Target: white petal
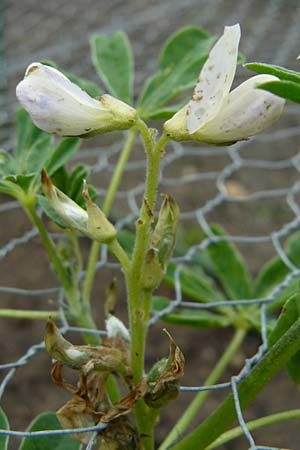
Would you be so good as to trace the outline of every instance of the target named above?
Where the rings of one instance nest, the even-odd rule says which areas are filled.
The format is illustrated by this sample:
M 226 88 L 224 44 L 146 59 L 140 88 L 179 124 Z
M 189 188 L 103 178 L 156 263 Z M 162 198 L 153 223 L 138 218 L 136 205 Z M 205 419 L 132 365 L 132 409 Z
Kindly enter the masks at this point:
M 214 118 L 220 109 L 229 92 L 235 75 L 237 62 L 239 39 L 240 41 L 240 27 L 237 23 L 236 25 L 224 28 L 224 33 L 214 46 L 211 51 L 208 58 L 201 71 L 194 92 L 192 99 L 189 103 L 187 113 L 187 128 L 190 134 L 198 130 L 209 121 Z
M 109 338 L 113 338 L 118 336 L 118 335 L 123 338 L 127 341 L 130 341 L 130 334 L 129 332 L 121 320 L 119 319 L 115 316 L 111 315 L 106 321 L 106 325 L 107 335 Z
M 260 75 L 250 78 L 230 93 L 225 104 L 214 119 L 198 131 L 197 135 L 202 136 L 204 142 L 220 143 L 233 142 L 245 139 L 258 133 L 270 125 L 279 118 L 282 112 L 285 100 L 264 90 L 256 89 L 257 86 L 265 82 L 277 80 L 276 77 L 269 75 Z
M 31 116 L 34 123 L 40 128 L 48 132 L 63 135 L 75 136 L 85 134 L 100 127 L 101 121 L 110 118 L 110 112 L 103 107 L 100 102 L 92 98 L 86 93 L 56 69 L 37 63 L 33 63 L 27 69 L 24 80 L 19 83 L 16 90 L 18 99 Z

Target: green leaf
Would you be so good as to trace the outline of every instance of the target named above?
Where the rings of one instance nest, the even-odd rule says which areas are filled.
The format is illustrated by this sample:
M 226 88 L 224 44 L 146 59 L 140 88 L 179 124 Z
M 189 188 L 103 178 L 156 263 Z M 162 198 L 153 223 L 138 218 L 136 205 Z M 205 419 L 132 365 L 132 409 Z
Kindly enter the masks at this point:
M 133 100 L 133 92 L 134 62 L 131 47 L 128 39 L 125 33 L 121 32 L 118 32 L 109 37 L 101 34 L 94 35 L 91 40 L 92 59 L 97 72 L 107 88 L 112 95 L 129 104 L 131 104 Z
M 254 296 L 259 298 L 266 297 L 273 291 L 275 287 L 282 283 L 290 271 L 290 270 L 285 264 L 280 257 L 275 257 L 266 263 L 261 270 L 255 282 Z M 288 238 L 284 247 L 284 251 L 286 255 L 291 262 L 298 267 L 300 266 L 300 233 L 296 232 Z
M 68 137 L 62 139 L 55 149 L 50 159 L 47 163 L 46 166 L 49 176 L 53 175 L 56 171 L 74 156 L 78 150 L 80 145 L 80 139 L 75 137 Z
M 15 151 L 15 155 L 17 164 L 18 173 L 22 173 L 23 169 L 24 161 L 26 161 L 27 155 L 27 151 L 35 144 L 36 140 L 43 136 L 47 134 L 35 126 L 31 121 L 30 117 L 24 109 L 20 108 L 16 114 L 16 127 L 17 139 Z
M 47 162 L 51 157 L 53 152 L 53 137 L 48 134 L 44 134 L 38 138 L 28 150 L 26 157 L 24 171 L 26 173 L 36 173 L 37 176 L 40 176 L 40 172 Z
M 68 228 L 68 227 L 61 218 L 51 206 L 48 200 L 45 196 L 41 195 L 38 195 L 37 198 L 39 205 L 42 209 L 45 214 L 55 223 L 60 227 L 63 228 Z
M 73 170 L 69 177 L 67 185 L 66 194 L 72 199 L 80 206 L 84 206 L 85 202 L 82 195 L 83 185 L 83 181 L 88 178 L 91 169 L 83 165 L 77 165 Z
M 12 175 L 16 173 L 16 167 L 15 160 L 12 155 L 8 152 L 3 150 L 4 151 L 0 151 L 0 176 L 5 176 Z
M 235 246 L 230 242 L 224 240 L 220 242 L 210 244 L 207 251 L 213 264 L 214 270 L 217 276 L 229 298 L 233 300 L 240 299 L 248 299 L 252 297 L 251 281 L 247 266 L 243 258 Z M 219 236 L 226 236 L 225 232 L 219 227 L 215 225 L 210 227 L 214 235 Z
M 17 196 L 19 191 L 18 187 L 13 185 L 13 183 L 8 182 L 1 180 L 0 181 L 0 192 L 2 193 L 16 197 Z
M 280 66 L 262 63 L 257 63 L 253 62 L 255 63 L 250 63 L 243 65 L 247 68 L 257 73 L 264 74 L 268 74 L 273 75 L 277 77 L 282 80 L 292 81 L 298 83 L 300 83 L 300 73 L 292 70 L 290 70 Z
M 163 321 L 170 323 L 195 327 L 210 327 L 208 328 L 225 327 L 231 324 L 228 319 L 218 314 L 207 311 L 200 310 L 194 309 L 185 309 L 181 308 L 162 318 Z M 170 305 L 170 300 L 164 297 L 154 297 L 152 304 L 152 311 L 154 314 L 161 311 Z
M 159 69 L 148 79 L 138 102 L 138 108 L 142 113 L 143 118 L 148 118 L 156 115 L 156 111 L 161 109 L 166 103 L 177 97 L 188 89 L 194 87 L 200 71 L 207 57 L 211 46 L 215 38 L 211 36 L 201 28 L 192 26 L 183 28 L 171 36 L 165 45 L 161 53 L 159 64 Z
M 180 282 L 182 293 L 192 299 L 197 301 L 206 303 L 224 300 L 224 298 L 220 291 L 217 290 L 214 286 L 213 280 L 204 273 L 200 266 L 192 266 L 190 267 L 184 266 L 180 273 Z M 164 277 L 164 281 L 174 287 L 174 273 L 176 269 L 176 265 L 174 263 L 170 263 L 168 267 L 167 271 Z
M 25 438 L 22 442 L 19 450 L 79 450 L 81 444 L 68 435 L 57 435 L 53 436 L 31 437 Z M 31 424 L 28 431 L 38 431 L 47 430 L 62 429 L 61 425 L 57 418 L 55 413 L 49 412 L 51 413 L 44 413 L 35 418 Z
M 9 430 L 9 425 L 8 420 L 3 410 L 0 407 L 0 429 L 5 430 Z M 10 436 L 0 435 L 0 449 L 3 450 L 7 450 L 7 449 L 9 437 Z
M 300 313 L 300 293 L 294 293 L 287 299 L 285 303 L 281 313 L 273 330 L 269 336 L 268 343 L 270 348 L 282 337 L 295 322 L 299 319 Z M 288 373 L 296 385 L 300 387 L 300 351 L 297 351 L 290 359 L 287 364 L 286 368 Z
M 300 103 L 300 83 L 298 84 L 294 82 L 290 81 L 271 81 L 259 85 L 258 88 L 261 89 L 268 91 L 274 94 L 291 101 L 298 103 Z
M 15 175 L 6 177 L 3 181 L 5 184 L 5 182 L 9 182 L 10 187 L 13 189 L 12 183 L 13 184 L 14 184 L 20 188 L 25 192 L 29 192 L 28 191 L 31 187 L 36 176 L 35 172 L 30 174 L 24 175 Z
M 92 82 L 81 77 L 79 77 L 71 73 L 60 68 L 57 64 L 52 61 L 46 60 L 42 60 L 41 63 L 57 69 L 61 72 L 72 82 L 77 85 L 86 92 L 92 97 L 96 97 L 100 96 L 104 93 L 103 92 L 98 85 Z

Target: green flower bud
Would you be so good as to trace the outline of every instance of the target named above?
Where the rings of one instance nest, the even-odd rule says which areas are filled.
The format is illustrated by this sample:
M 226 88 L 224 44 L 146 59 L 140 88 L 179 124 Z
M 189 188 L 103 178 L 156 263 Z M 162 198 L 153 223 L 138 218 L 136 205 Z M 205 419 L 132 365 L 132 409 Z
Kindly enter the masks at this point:
M 163 202 L 161 206 L 157 222 L 152 235 L 152 247 L 156 250 L 159 262 L 162 266 L 163 270 L 165 270 L 167 264 L 172 255 L 175 244 L 176 232 L 180 212 L 177 204 L 171 196 L 165 195 Z

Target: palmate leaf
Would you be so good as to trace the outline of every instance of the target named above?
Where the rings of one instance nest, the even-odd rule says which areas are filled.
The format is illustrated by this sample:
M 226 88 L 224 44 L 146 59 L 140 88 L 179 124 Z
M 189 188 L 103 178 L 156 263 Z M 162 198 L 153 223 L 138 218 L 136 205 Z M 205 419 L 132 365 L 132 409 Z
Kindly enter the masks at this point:
M 244 65 L 247 68 L 257 73 L 264 74 L 268 74 L 273 75 L 277 77 L 282 80 L 292 81 L 293 82 L 300 83 L 300 72 L 293 71 L 280 66 L 270 64 L 260 63 L 252 62 L 254 63 L 248 63 Z
M 216 289 L 212 278 L 207 276 L 204 272 L 200 266 L 192 265 L 194 266 L 184 266 L 180 273 L 180 282 L 182 293 L 191 299 L 200 302 L 206 303 L 219 301 L 224 300 L 224 297 L 220 291 Z M 174 273 L 176 269 L 176 265 L 174 263 L 170 263 L 167 270 L 163 280 L 172 286 L 174 286 Z
M 300 103 L 300 72 L 298 72 L 274 65 L 259 63 L 249 63 L 244 66 L 258 73 L 274 75 L 280 79 L 277 81 L 272 81 L 264 83 L 258 86 L 259 90 L 260 89 L 266 90 L 274 94 L 291 101 L 298 103 Z
M 296 103 L 300 103 L 300 83 L 298 84 L 291 81 L 283 81 L 272 81 L 263 83 L 257 87 L 260 89 L 265 90 L 285 99 L 292 101 Z
M 290 270 L 282 260 L 280 257 L 276 257 L 266 263 L 261 270 L 255 282 L 254 296 L 259 298 L 267 296 L 271 293 L 276 286 L 283 282 L 285 278 L 288 274 Z M 298 267 L 300 266 L 300 233 L 298 232 L 290 236 L 287 240 L 284 246 L 284 251 L 289 260 Z M 295 288 L 297 288 L 298 284 L 298 280 L 294 280 L 296 281 Z
M 94 35 L 91 40 L 92 59 L 97 72 L 110 93 L 115 97 L 131 105 L 133 98 L 134 63 L 134 61 L 130 43 L 125 33 L 121 32 L 118 32 L 110 36 L 106 36 L 101 34 Z
M 23 440 L 19 449 L 20 450 L 79 450 L 81 444 L 69 435 L 57 435 L 53 436 L 28 437 Z M 29 427 L 28 431 L 38 431 L 58 429 L 62 429 L 61 425 L 57 418 L 55 413 L 48 412 L 50 413 L 44 413 L 35 418 Z
M 209 311 L 198 310 L 196 309 L 180 308 L 165 316 L 161 319 L 169 323 L 194 327 L 211 328 L 225 327 L 230 325 L 230 321 L 225 317 L 219 314 Z M 161 311 L 170 305 L 171 301 L 165 297 L 158 296 L 153 298 L 152 305 L 152 311 L 154 314 Z
M 252 297 L 251 278 L 246 263 L 236 247 L 230 242 L 226 240 L 226 235 L 222 228 L 212 224 L 211 230 L 215 236 L 224 237 L 224 241 L 216 242 L 213 243 L 208 246 L 207 251 L 213 265 L 214 275 L 218 278 L 230 300 L 243 299 L 248 299 Z
M 190 26 L 182 29 L 173 34 L 166 43 L 162 50 L 160 58 L 158 70 L 147 80 L 138 102 L 138 109 L 144 119 L 156 118 L 163 106 L 187 90 L 194 86 L 200 71 L 207 57 L 212 44 L 215 39 L 202 29 L 194 26 Z

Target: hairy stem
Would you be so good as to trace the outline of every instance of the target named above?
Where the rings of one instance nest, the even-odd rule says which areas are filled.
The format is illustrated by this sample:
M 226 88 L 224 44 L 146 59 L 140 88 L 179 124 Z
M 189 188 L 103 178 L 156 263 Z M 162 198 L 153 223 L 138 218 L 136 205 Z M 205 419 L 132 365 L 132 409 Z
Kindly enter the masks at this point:
M 202 406 L 211 391 L 200 391 L 195 397 L 187 408 L 184 413 L 170 432 L 158 450 L 165 450 L 184 433 L 184 432 Z M 204 382 L 204 386 L 210 386 L 216 383 L 232 359 L 232 358 L 243 341 L 247 331 L 243 329 L 237 329 L 231 341 L 225 351 L 208 377 Z

